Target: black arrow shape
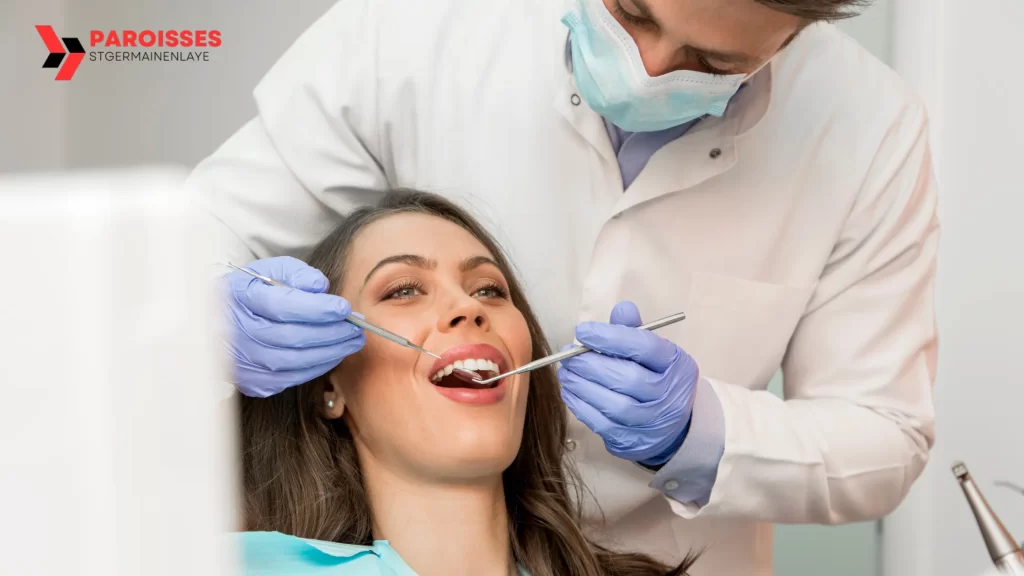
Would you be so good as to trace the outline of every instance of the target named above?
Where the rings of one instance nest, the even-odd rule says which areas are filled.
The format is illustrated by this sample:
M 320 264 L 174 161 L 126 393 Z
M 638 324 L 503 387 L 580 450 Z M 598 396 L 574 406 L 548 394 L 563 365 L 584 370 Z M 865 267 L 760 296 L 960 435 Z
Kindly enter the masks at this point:
M 69 52 L 73 54 L 86 53 L 82 45 L 78 39 L 73 37 L 64 37 L 62 39 Z
M 50 53 L 46 59 L 42 67 L 45 68 L 58 68 L 67 53 L 59 52 Z

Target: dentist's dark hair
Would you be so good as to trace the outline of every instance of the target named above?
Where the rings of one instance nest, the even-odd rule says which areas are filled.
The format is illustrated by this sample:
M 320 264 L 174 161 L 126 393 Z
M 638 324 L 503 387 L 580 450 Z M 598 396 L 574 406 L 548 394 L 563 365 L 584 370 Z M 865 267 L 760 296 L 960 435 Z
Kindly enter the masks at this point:
M 300 537 L 360 545 L 372 544 L 372 512 L 362 481 L 354 441 L 344 419 L 325 420 L 317 408 L 317 379 L 265 399 L 242 397 L 240 404 L 244 485 L 244 529 L 252 531 L 276 531 Z M 515 559 L 534 576 L 684 576 L 697 557 L 690 553 L 678 566 L 671 567 L 642 554 L 613 552 L 589 540 L 580 527 L 584 524 L 580 507 L 584 494 L 578 475 L 566 457 L 567 417 L 554 368 L 532 371 L 521 447 L 512 465 L 502 473 L 509 522 L 508 531 Z M 489 250 L 508 282 L 510 297 L 529 325 L 534 359 L 549 355 L 550 348 L 502 249 L 486 230 L 464 210 L 440 196 L 411 190 L 398 190 L 386 194 L 377 206 L 354 210 L 315 249 L 307 263 L 325 273 L 332 287 L 341 287 L 352 242 L 365 227 L 378 220 L 400 213 L 426 214 L 452 222 L 469 232 Z
M 832 21 L 850 18 L 860 14 L 860 9 L 869 6 L 873 0 L 756 0 L 760 3 L 774 10 L 788 14 L 810 21 Z

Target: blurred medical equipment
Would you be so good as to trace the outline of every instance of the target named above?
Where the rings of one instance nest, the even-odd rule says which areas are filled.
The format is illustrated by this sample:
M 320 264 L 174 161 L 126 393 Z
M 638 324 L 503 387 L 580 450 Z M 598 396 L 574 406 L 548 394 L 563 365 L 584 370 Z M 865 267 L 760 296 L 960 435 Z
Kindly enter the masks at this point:
M 987 502 L 980 490 L 974 482 L 966 466 L 961 462 L 956 462 L 953 467 L 953 472 L 959 482 L 978 524 L 978 526 L 993 563 L 1001 573 L 1024 576 L 1024 554 Z
M 0 381 L 4 397 L 0 405 L 0 538 L 3 550 L 0 573 L 23 576 L 162 576 L 231 574 L 234 563 L 225 532 L 235 528 L 233 411 L 222 402 L 227 369 L 219 342 L 215 291 L 201 262 L 209 260 L 179 184 L 185 175 L 169 169 L 0 177 L 0 252 L 7 280 L 0 285 Z M 171 281 L 166 270 L 178 273 Z
M 530 371 L 571 358 L 592 350 L 584 346 L 576 345 L 571 348 L 550 355 L 528 363 L 518 368 L 491 378 L 483 379 L 473 373 L 468 373 L 473 375 L 470 381 L 480 387 L 493 387 L 498 381 L 509 376 Z M 680 312 L 637 327 L 643 330 L 654 330 L 680 321 L 685 319 L 685 313 Z M 464 374 L 458 376 L 465 378 Z

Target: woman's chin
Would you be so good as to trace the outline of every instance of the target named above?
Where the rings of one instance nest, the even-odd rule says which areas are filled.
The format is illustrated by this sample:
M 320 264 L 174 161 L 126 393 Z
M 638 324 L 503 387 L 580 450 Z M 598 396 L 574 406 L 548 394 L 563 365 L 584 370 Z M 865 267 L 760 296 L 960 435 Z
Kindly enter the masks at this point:
M 511 465 L 518 453 L 521 438 L 517 436 L 489 434 L 475 434 L 464 431 L 455 434 L 442 445 L 438 445 L 431 453 L 420 456 L 424 468 L 432 471 L 437 477 L 447 477 L 465 480 L 499 476 Z

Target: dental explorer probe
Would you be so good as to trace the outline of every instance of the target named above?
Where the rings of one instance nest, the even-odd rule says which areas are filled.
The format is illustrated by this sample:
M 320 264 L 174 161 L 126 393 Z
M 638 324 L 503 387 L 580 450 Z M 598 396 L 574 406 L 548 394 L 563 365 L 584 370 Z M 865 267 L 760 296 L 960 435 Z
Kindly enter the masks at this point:
M 413 349 L 443 361 L 442 357 L 414 344 L 405 338 L 350 314 L 344 320 L 363 329 L 402 346 Z M 279 287 L 292 288 L 286 284 L 255 272 L 246 268 L 240 267 L 228 262 L 227 266 L 250 275 L 266 284 Z M 456 367 L 452 372 L 462 379 L 469 379 L 478 378 L 478 374 Z
M 461 379 L 473 384 L 481 388 L 490 388 L 496 386 L 498 381 L 509 376 L 534 370 L 593 350 L 584 346 L 578 345 L 570 349 L 533 361 L 518 368 L 491 378 L 481 379 L 477 374 L 463 370 L 457 376 Z M 685 319 L 685 313 L 677 313 L 637 327 L 643 330 L 654 330 L 680 321 Z M 468 375 L 472 375 L 471 381 Z

